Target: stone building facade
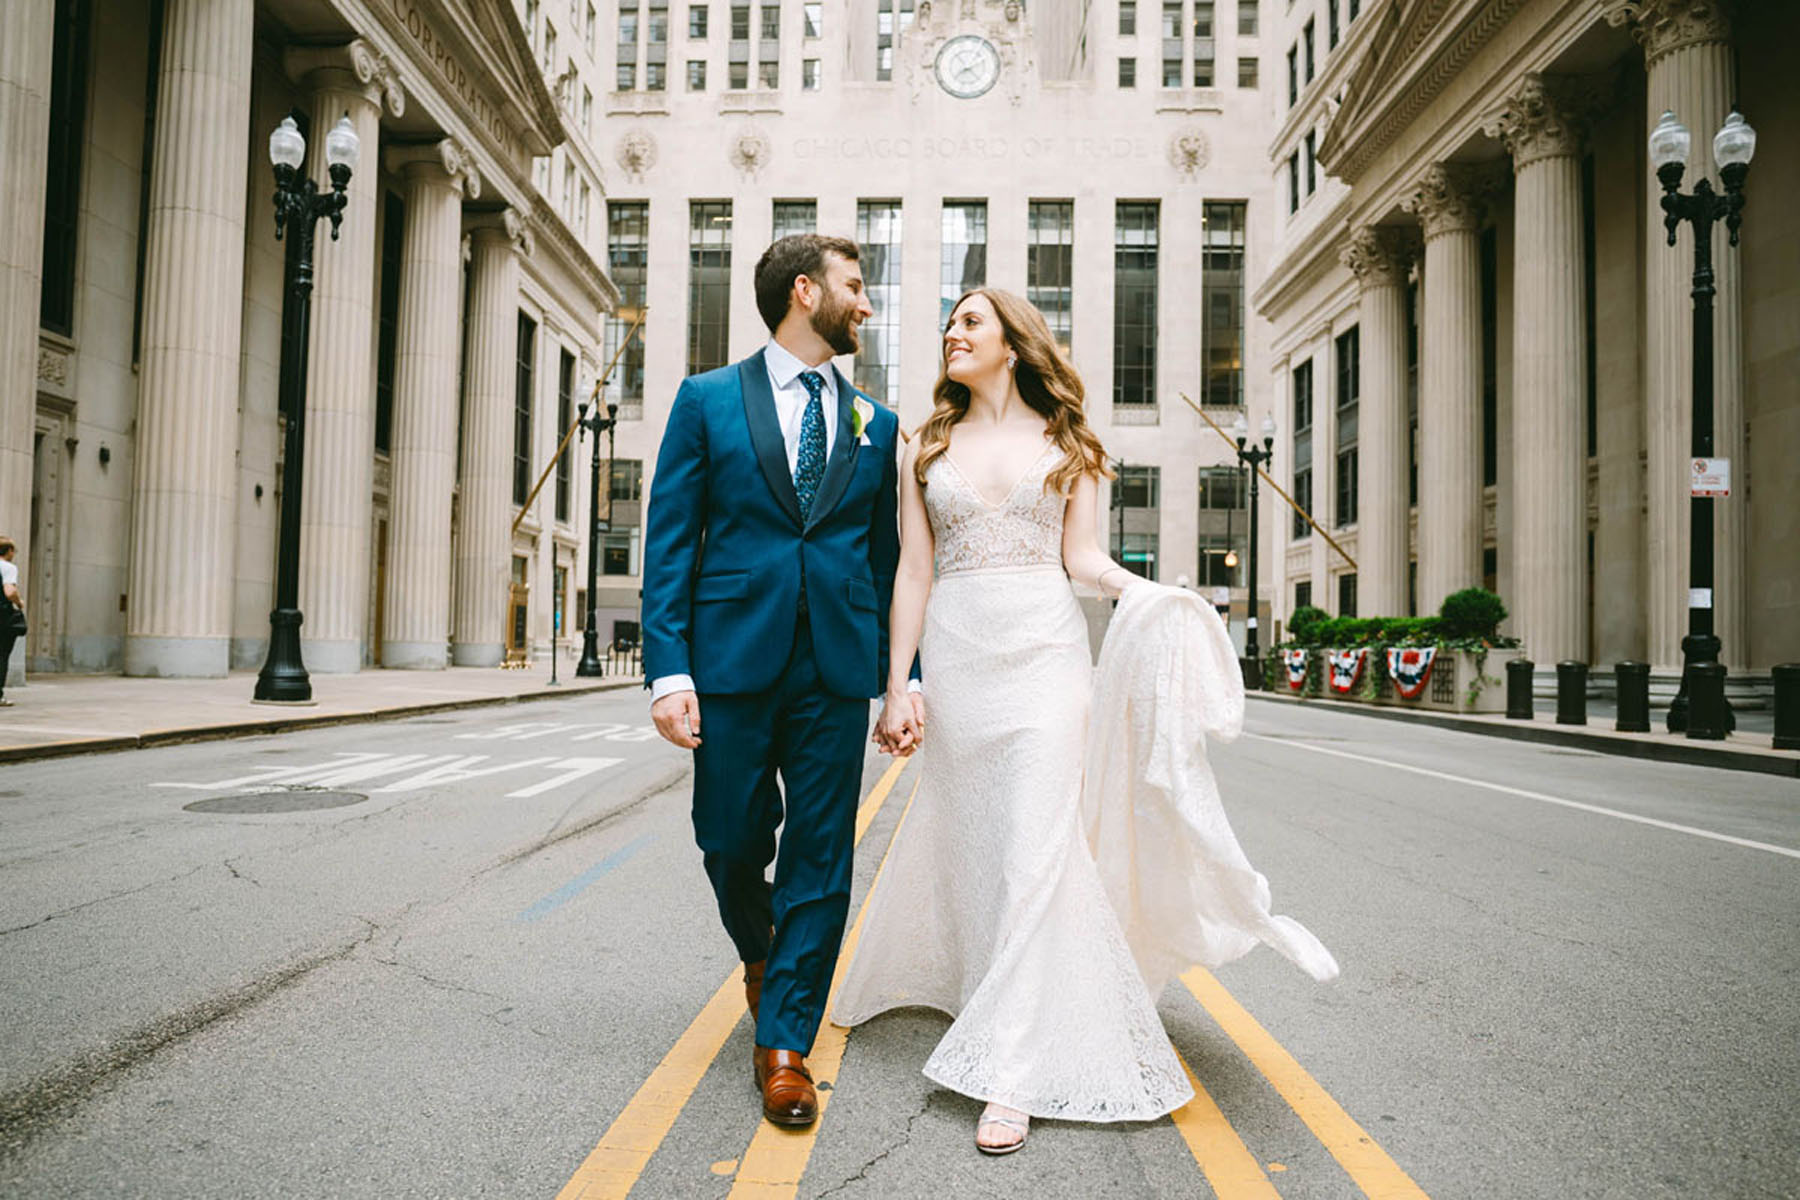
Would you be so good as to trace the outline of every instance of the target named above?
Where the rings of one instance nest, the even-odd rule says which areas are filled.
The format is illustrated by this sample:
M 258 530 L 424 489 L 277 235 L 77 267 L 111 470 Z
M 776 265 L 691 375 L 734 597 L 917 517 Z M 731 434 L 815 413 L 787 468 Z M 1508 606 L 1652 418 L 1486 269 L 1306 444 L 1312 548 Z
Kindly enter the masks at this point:
M 1252 303 L 1271 325 L 1270 380 L 1286 432 L 1280 474 L 1342 546 L 1349 560 L 1299 520 L 1280 521 L 1274 601 L 1280 616 L 1305 603 L 1361 615 L 1433 612 L 1447 592 L 1481 583 L 1502 593 L 1526 652 L 1543 670 L 1562 660 L 1648 662 L 1664 695 L 1679 670 L 1688 609 L 1692 228 L 1668 246 L 1646 140 L 1662 111 L 1672 108 L 1695 135 L 1684 188 L 1705 174 L 1718 186 L 1711 139 L 1735 104 L 1758 130 L 1760 150 L 1750 168 L 1740 247 L 1716 232 L 1715 455 L 1732 460 L 1731 496 L 1715 503 L 1716 582 L 1710 598 L 1739 695 L 1776 663 L 1800 659 L 1800 474 L 1792 466 L 1800 447 L 1800 214 L 1787 199 L 1799 173 L 1800 97 L 1786 80 L 1785 56 L 1800 25 L 1788 4 L 1688 0 L 1294 0 L 1267 36 L 1284 58 L 1272 152 L 1283 223 Z
M 307 413 L 300 568 L 304 656 L 312 672 L 498 663 L 509 640 L 539 644 L 549 636 L 552 604 L 578 569 L 585 475 L 569 462 L 526 512 L 519 501 L 567 427 L 581 379 L 597 370 L 600 317 L 617 299 L 599 260 L 600 170 L 580 130 L 582 83 L 596 84 L 597 14 L 560 7 L 560 46 L 545 14 L 505 0 L 19 0 L 0 31 L 0 157 L 7 179 L 0 256 L 0 528 L 15 538 L 33 629 L 12 664 L 38 671 L 115 671 L 154 676 L 214 676 L 259 665 L 266 651 L 279 529 L 283 412 L 303 401 Z M 324 132 L 347 114 L 361 143 L 339 236 L 320 224 L 308 346 L 296 336 L 289 246 L 275 237 L 268 135 L 289 114 L 304 128 L 310 173 L 324 185 Z M 301 397 L 295 372 L 304 351 L 309 370 Z
M 600 136 L 609 165 L 608 267 L 627 305 L 648 304 L 643 340 L 630 348 L 609 393 L 621 407 L 614 523 L 604 562 L 602 629 L 637 619 L 638 508 L 680 378 L 754 352 L 769 336 L 754 307 L 752 268 L 773 237 L 809 229 L 858 239 L 876 313 L 845 373 L 915 427 L 928 414 L 948 306 L 969 284 L 984 283 L 1022 293 L 1046 310 L 1087 383 L 1090 420 L 1125 471 L 1119 506 L 1100 515 L 1128 563 L 1167 582 L 1228 590 L 1242 609 L 1244 565 L 1225 567 L 1227 549 L 1246 550 L 1244 490 L 1230 446 L 1180 399 L 1184 392 L 1227 429 L 1247 406 L 1252 427 L 1261 422 L 1271 381 L 1264 336 L 1245 317 L 1249 280 L 1265 273 L 1279 223 L 1264 158 L 1272 123 L 1259 75 L 1262 0 L 1113 0 L 1083 5 L 1004 0 L 606 0 L 614 75 Z M 609 321 L 609 358 L 626 326 Z

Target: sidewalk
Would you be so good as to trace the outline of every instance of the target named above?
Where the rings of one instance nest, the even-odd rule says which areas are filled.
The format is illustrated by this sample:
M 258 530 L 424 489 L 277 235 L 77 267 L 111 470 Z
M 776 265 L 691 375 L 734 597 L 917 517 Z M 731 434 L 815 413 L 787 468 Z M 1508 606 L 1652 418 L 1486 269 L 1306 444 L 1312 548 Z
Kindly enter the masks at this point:
M 1305 698 L 1269 692 L 1248 692 L 1250 698 L 1275 704 L 1299 704 L 1379 719 L 1423 724 L 1489 736 L 1583 749 L 1608 754 L 1800 778 L 1800 752 L 1772 749 L 1772 715 L 1766 711 L 1738 711 L 1738 730 L 1722 741 L 1693 740 L 1666 732 L 1664 707 L 1651 709 L 1652 733 L 1624 733 L 1614 730 L 1616 708 L 1609 702 L 1591 699 L 1587 708 L 1587 725 L 1556 725 L 1554 700 L 1537 700 L 1532 721 L 1513 720 L 1500 715 L 1465 715 L 1319 698 Z
M 315 703 L 307 706 L 253 704 L 256 672 L 235 672 L 222 679 L 156 679 L 103 675 L 37 675 L 25 686 L 6 689 L 13 706 L 0 709 L 0 762 L 269 733 L 348 722 L 387 719 L 453 709 L 506 704 L 641 687 L 639 676 L 577 679 L 572 659 L 558 666 L 559 686 L 550 688 L 548 662 L 528 669 L 452 668 L 442 671 L 395 671 L 372 669 L 353 675 L 311 675 Z

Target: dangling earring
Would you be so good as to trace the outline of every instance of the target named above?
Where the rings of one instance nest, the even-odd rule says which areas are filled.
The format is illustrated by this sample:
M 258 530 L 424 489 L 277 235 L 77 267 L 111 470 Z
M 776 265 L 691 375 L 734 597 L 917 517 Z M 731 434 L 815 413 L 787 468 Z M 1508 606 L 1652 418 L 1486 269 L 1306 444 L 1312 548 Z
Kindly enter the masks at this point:
M 1017 357 L 1016 353 L 1009 353 L 1006 362 L 1007 368 L 1010 372 L 1015 369 L 1017 361 Z

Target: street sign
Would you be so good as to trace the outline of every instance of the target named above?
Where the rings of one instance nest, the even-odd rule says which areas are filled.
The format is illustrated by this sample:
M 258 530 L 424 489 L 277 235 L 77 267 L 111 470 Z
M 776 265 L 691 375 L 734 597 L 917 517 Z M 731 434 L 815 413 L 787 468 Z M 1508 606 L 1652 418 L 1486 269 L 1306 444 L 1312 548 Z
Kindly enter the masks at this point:
M 1730 460 L 1726 458 L 1695 458 L 1691 461 L 1691 481 L 1690 496 L 1695 498 L 1710 497 L 1726 497 L 1730 495 Z

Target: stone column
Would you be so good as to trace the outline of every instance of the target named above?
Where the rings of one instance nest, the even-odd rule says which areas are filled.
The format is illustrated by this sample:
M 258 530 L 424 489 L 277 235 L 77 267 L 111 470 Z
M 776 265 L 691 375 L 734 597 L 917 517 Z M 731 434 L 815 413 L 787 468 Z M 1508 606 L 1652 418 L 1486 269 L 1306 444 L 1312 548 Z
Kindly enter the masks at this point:
M 1430 167 L 1403 206 L 1419 216 L 1424 233 L 1419 398 L 1418 608 L 1421 614 L 1436 613 L 1447 594 L 1482 582 L 1482 407 L 1481 312 L 1478 180 L 1467 168 L 1439 165 Z
M 512 436 L 518 331 L 520 254 L 531 254 L 531 239 L 522 219 L 510 208 L 499 221 L 473 230 L 472 293 L 469 306 L 467 371 L 460 515 L 455 557 L 456 616 L 452 639 L 452 661 L 459 666 L 496 666 L 503 660 L 510 560 Z
M 228 672 L 241 332 L 254 12 L 252 0 L 169 0 L 164 11 L 162 60 L 158 88 L 158 134 L 151 168 L 151 195 L 145 228 L 146 254 L 124 670 L 127 675 L 221 677 Z
M 301 532 L 300 602 L 304 661 L 314 673 L 349 673 L 361 669 L 368 611 L 374 439 L 375 285 L 380 122 L 383 95 L 396 117 L 404 111 L 404 95 L 387 63 L 362 42 L 345 46 L 293 48 L 286 54 L 287 73 L 311 91 L 309 165 L 321 189 L 330 186 L 323 141 L 332 127 L 348 114 L 360 142 L 360 161 L 350 181 L 339 237 L 333 242 L 322 228 L 315 252 L 316 281 L 312 304 Z
M 1409 535 L 1408 438 L 1405 294 L 1407 271 L 1414 252 L 1409 230 L 1367 226 L 1356 233 L 1341 256 L 1361 284 L 1359 307 L 1358 502 L 1357 609 L 1360 616 L 1400 616 L 1406 614 L 1409 570 Z
M 0 532 L 16 542 L 15 560 L 22 585 L 29 576 L 34 427 L 46 176 L 42 168 L 47 147 L 54 13 L 54 0 L 24 0 L 8 9 L 5 36 L 0 38 L 0 162 L 8 164 L 6 185 L 0 188 L 0 365 Z M 16 643 L 14 658 L 24 663 L 25 638 Z M 6 676 L 9 664 L 0 661 L 0 679 Z M 20 588 L 29 608 L 32 599 Z
M 480 196 L 480 181 L 462 148 L 448 140 L 432 146 L 400 147 L 387 153 L 389 169 L 404 176 L 406 214 L 400 278 L 393 431 L 391 450 L 392 477 L 387 600 L 382 633 L 383 667 L 441 670 L 447 663 L 451 589 L 451 503 L 456 481 L 458 336 L 461 258 L 461 199 Z
M 1683 222 L 1674 247 L 1668 246 L 1660 208 L 1661 184 L 1645 164 L 1645 406 L 1648 518 L 1646 573 L 1649 659 L 1657 671 L 1678 671 L 1682 661 L 1680 643 L 1687 630 L 1690 528 L 1688 477 L 1692 426 L 1692 316 L 1693 228 Z M 1606 14 L 1614 25 L 1628 24 L 1644 49 L 1647 78 L 1645 138 L 1665 111 L 1673 111 L 1694 136 L 1683 190 L 1705 175 L 1720 188 L 1710 143 L 1729 113 L 1735 88 L 1729 0 L 1615 0 Z M 1745 587 L 1746 523 L 1741 284 L 1738 256 L 1721 222 L 1713 230 L 1714 304 L 1714 454 L 1733 460 L 1734 496 L 1715 504 L 1714 627 L 1724 643 L 1721 660 L 1740 667 L 1747 662 Z
M 1513 158 L 1515 177 L 1512 423 L 1515 491 L 1514 596 L 1507 598 L 1527 655 L 1544 668 L 1566 659 L 1587 659 L 1585 370 L 1586 352 L 1582 266 L 1584 255 L 1579 157 L 1584 133 L 1579 115 L 1586 102 L 1572 81 L 1530 74 L 1488 126 L 1489 135 L 1502 138 Z

